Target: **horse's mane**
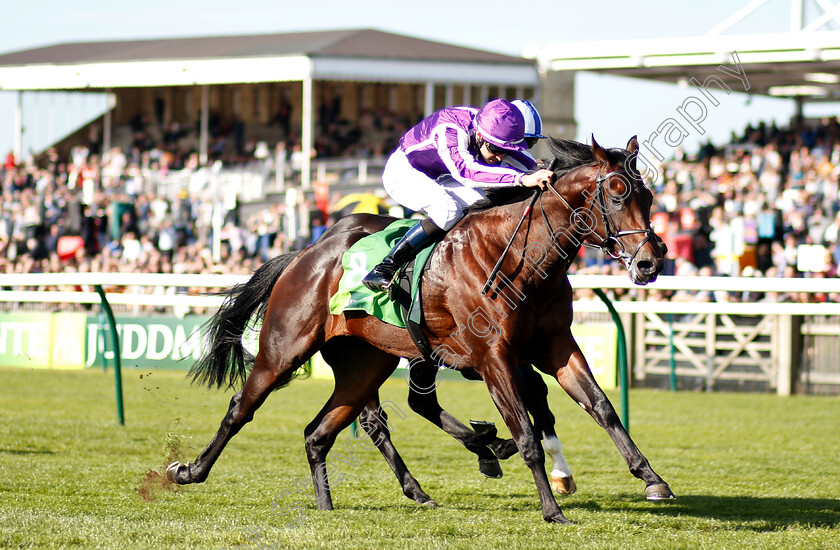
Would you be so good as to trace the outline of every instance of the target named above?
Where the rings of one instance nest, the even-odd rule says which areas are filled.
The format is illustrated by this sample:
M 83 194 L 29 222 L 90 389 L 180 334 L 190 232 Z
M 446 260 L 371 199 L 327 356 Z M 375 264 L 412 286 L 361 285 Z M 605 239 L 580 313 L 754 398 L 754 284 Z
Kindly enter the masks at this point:
M 597 162 L 591 146 L 571 140 L 551 137 L 548 140 L 548 145 L 554 157 L 554 163 L 553 170 L 559 178 L 575 168 Z M 630 153 L 623 149 L 614 148 L 606 150 L 611 162 L 615 164 L 624 164 Z
M 548 137 L 548 146 L 555 159 L 539 159 L 538 168 L 551 166 L 557 177 L 561 177 L 576 168 L 597 162 L 591 146 L 571 140 L 559 138 Z M 470 207 L 469 211 L 480 211 L 491 207 L 520 202 L 531 197 L 534 189 L 524 189 L 520 187 L 484 190 L 489 199 L 475 204 Z M 627 150 L 618 148 L 606 149 L 610 162 L 623 165 L 630 154 Z

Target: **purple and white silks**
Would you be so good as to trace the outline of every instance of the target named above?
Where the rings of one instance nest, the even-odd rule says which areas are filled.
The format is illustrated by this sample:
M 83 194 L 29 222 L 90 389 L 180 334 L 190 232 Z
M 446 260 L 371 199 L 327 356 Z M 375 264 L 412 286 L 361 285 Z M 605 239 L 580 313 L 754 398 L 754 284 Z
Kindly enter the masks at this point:
M 454 107 L 437 111 L 409 130 L 400 141 L 400 147 L 394 152 L 386 165 L 383 175 L 384 188 L 397 203 L 416 211 L 423 211 L 442 229 L 448 230 L 461 218 L 468 207 L 486 197 L 481 189 L 518 186 L 523 172 L 506 165 L 488 165 L 478 161 L 469 150 L 471 135 L 474 130 L 474 116 L 479 110 L 467 107 Z M 529 171 L 535 167 L 535 160 L 525 152 L 513 152 L 505 157 Z

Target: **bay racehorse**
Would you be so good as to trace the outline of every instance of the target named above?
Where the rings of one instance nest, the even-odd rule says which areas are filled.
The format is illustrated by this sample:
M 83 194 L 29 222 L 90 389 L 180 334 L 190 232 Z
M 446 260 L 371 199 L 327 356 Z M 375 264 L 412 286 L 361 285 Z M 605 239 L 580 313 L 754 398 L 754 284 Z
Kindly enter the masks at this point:
M 567 277 L 567 268 L 583 244 L 595 246 L 621 261 L 636 284 L 652 282 L 663 269 L 663 248 L 650 226 L 651 192 L 644 186 L 634 167 L 638 144 L 634 136 L 625 149 L 603 149 L 593 140 L 590 146 L 567 140 L 551 139 L 553 182 L 529 205 L 529 195 L 515 197 L 497 206 L 468 214 L 436 248 L 422 280 L 424 329 L 437 361 L 460 370 L 472 368 L 481 376 L 534 478 L 546 522 L 568 523 L 552 494 L 544 467 L 544 455 L 530 421 L 516 370 L 521 361 L 531 364 L 552 377 L 610 435 L 633 475 L 643 480 L 648 500 L 673 499 L 673 493 L 629 437 L 611 403 L 595 381 L 571 332 L 572 290 Z M 360 238 L 385 228 L 394 219 L 367 214 L 343 218 L 307 250 L 274 258 L 257 270 L 250 280 L 234 287 L 209 327 L 210 351 L 190 370 L 194 380 L 212 386 L 245 384 L 233 397 L 219 430 L 192 464 L 171 463 L 166 478 L 180 484 L 203 482 L 229 440 L 247 423 L 272 391 L 288 384 L 305 361 L 318 351 L 335 372 L 335 391 L 303 433 L 319 508 L 332 509 L 325 459 L 338 434 L 357 417 L 396 472 L 406 495 L 422 504 L 435 504 L 410 474 L 391 443 L 386 420 L 379 414 L 378 389 L 395 369 L 400 358 L 420 355 L 407 331 L 357 311 L 331 316 L 327 303 L 339 286 L 342 254 Z M 257 354 L 250 371 L 241 336 L 253 315 L 263 319 Z M 481 291 L 510 240 L 511 245 L 487 295 Z

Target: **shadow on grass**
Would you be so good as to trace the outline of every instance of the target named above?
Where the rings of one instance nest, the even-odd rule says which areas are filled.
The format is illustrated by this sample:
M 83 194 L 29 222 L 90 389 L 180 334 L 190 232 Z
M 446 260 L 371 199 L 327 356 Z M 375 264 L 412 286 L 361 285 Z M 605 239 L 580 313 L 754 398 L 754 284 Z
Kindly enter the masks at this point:
M 654 503 L 642 500 L 634 493 L 607 499 L 586 498 L 558 499 L 561 508 L 566 511 L 578 509 L 594 512 L 604 511 L 629 510 L 642 514 L 672 517 L 688 516 L 742 524 L 738 528 L 763 532 L 795 527 L 837 528 L 840 524 L 840 500 L 825 499 L 733 496 L 707 496 L 697 495 L 679 496 L 676 500 Z M 406 502 L 398 505 L 391 504 L 349 504 L 341 507 L 358 511 L 388 511 L 397 508 L 409 513 L 435 509 Z M 466 512 L 489 511 L 479 505 L 466 503 L 454 498 L 451 502 L 440 502 L 441 508 Z M 504 508 L 508 511 L 539 511 L 539 503 L 513 499 Z
M 57 452 L 50 450 L 42 450 L 20 449 L 8 449 L 0 448 L 0 453 L 15 455 L 43 454 L 44 455 L 53 455 Z
M 657 503 L 631 504 L 629 508 L 640 512 L 674 517 L 687 515 L 695 517 L 737 522 L 753 522 L 757 524 L 746 528 L 762 531 L 776 530 L 782 527 L 800 526 L 834 528 L 840 526 L 840 500 L 831 499 L 766 497 L 681 495 L 676 500 Z

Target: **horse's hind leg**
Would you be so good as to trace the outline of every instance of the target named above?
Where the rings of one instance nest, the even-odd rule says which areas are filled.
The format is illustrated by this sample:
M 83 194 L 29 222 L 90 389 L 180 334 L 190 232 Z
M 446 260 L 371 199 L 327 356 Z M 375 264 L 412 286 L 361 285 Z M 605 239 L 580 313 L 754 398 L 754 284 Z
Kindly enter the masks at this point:
M 675 498 L 668 485 L 653 469 L 648 461 L 632 440 L 623 425 L 609 400 L 594 378 L 582 353 L 570 333 L 567 338 L 555 338 L 555 349 L 540 367 L 547 373 L 555 376 L 563 389 L 608 433 L 634 476 L 643 480 L 646 485 L 645 492 L 648 500 L 661 500 Z
M 405 413 L 391 402 L 386 401 L 384 405 L 379 403 L 378 393 L 376 398 L 368 402 L 359 418 L 360 424 L 370 437 L 371 443 L 377 447 L 396 476 L 402 487 L 404 495 L 421 504 L 432 507 L 437 507 L 437 503 L 424 492 L 415 478 L 411 474 L 392 442 L 390 435 L 391 427 L 388 422 L 388 416 L 384 409 L 391 408 L 401 418 L 406 418 Z
M 288 382 L 292 377 L 295 370 L 301 366 L 298 362 L 284 369 L 275 369 L 267 366 L 265 357 L 261 352 L 256 358 L 254 366 L 245 383 L 243 388 L 232 397 L 227 411 L 216 434 L 194 462 L 184 465 L 177 462 L 170 464 L 166 471 L 166 477 L 172 482 L 179 484 L 200 483 L 205 481 L 211 469 L 228 442 L 244 425 L 252 420 L 255 412 L 263 403 L 272 390 Z
M 543 446 L 552 461 L 552 469 L 550 475 L 550 480 L 552 487 L 556 493 L 565 495 L 574 493 L 577 489 L 570 469 L 562 453 L 562 445 L 554 430 L 555 418 L 548 405 L 548 388 L 542 376 L 529 365 L 521 364 L 518 370 L 523 387 L 523 392 L 528 410 L 534 420 L 535 430 L 543 435 Z
M 437 425 L 479 456 L 480 471 L 489 477 L 501 477 L 502 471 L 497 459 L 506 459 L 517 453 L 516 442 L 512 439 L 503 439 L 496 436 L 494 426 L 489 423 L 475 423 L 476 432 L 469 429 L 441 408 L 437 400 L 434 384 L 436 369 L 424 362 L 413 364 L 410 370 L 410 382 L 409 405 L 417 412 Z M 523 398 L 527 408 L 534 420 L 534 427 L 537 433 L 543 436 L 545 450 L 552 460 L 551 483 L 553 489 L 559 494 L 573 494 L 577 489 L 570 469 L 562 453 L 562 446 L 554 428 L 555 419 L 547 403 L 548 389 L 541 375 L 526 363 L 521 363 L 517 372 L 523 388 Z M 494 428 L 488 434 L 475 433 L 483 427 Z M 486 452 L 488 447 L 494 456 L 490 459 Z
M 444 431 L 457 440 L 469 450 L 478 456 L 480 472 L 486 476 L 496 478 L 502 477 L 502 471 L 497 456 L 482 440 L 478 434 L 442 408 L 437 400 L 435 380 L 437 373 L 437 368 L 423 361 L 413 361 L 409 368 L 409 390 L 408 403 L 411 409 Z
M 322 356 L 333 368 L 335 376 L 335 390 L 320 412 L 304 431 L 306 453 L 313 479 L 316 500 L 320 509 L 333 510 L 330 491 L 340 483 L 343 478 L 342 467 L 337 466 L 339 462 L 355 467 L 359 465 L 356 449 L 357 443 L 351 436 L 346 439 L 346 454 L 336 455 L 336 459 L 327 464 L 326 457 L 340 432 L 350 424 L 359 415 L 366 404 L 376 399 L 378 389 L 396 367 L 398 359 L 354 338 L 341 338 L 339 343 L 332 339 L 322 350 Z M 352 362 L 342 359 L 342 357 L 353 358 Z M 354 368 L 354 364 L 364 365 Z M 329 477 L 334 480 L 331 486 Z

